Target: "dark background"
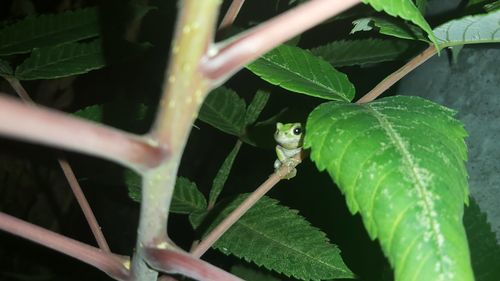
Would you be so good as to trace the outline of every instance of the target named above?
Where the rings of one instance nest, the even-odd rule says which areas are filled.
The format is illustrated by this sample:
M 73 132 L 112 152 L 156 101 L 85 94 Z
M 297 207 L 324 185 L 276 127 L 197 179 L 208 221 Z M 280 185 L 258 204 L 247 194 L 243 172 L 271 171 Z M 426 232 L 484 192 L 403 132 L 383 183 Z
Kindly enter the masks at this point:
M 77 77 L 71 83 L 71 91 L 56 91 L 48 96 L 44 91 L 45 81 L 30 81 L 23 84 L 37 102 L 69 112 L 73 112 L 93 104 L 106 104 L 104 122 L 125 129 L 140 133 L 148 131 L 160 90 L 177 9 L 175 1 L 148 1 L 157 8 L 144 18 L 138 38 L 140 42 L 149 42 L 154 46 L 138 57 Z M 0 210 L 90 244 L 95 243 L 83 216 L 72 196 L 56 161 L 60 151 L 2 138 L 0 142 Z M 307 159 L 293 180 L 280 183 L 269 195 L 291 208 L 296 209 L 315 226 L 323 230 L 342 251 L 342 256 L 349 267 L 362 280 L 392 280 L 392 272 L 377 243 L 369 240 L 359 216 L 350 216 L 341 194 L 325 173 L 319 173 Z M 74 169 L 102 227 L 111 249 L 118 254 L 131 255 L 134 247 L 139 205 L 128 198 L 123 179 L 123 168 L 99 159 L 69 153 L 65 153 Z M 87 265 L 61 254 L 19 238 L 0 232 L 0 280 L 111 280 L 106 275 Z M 235 137 L 223 133 L 198 120 L 189 140 L 178 175 L 192 179 L 206 195 L 218 169 L 236 141 Z M 11 22 L 23 17 L 26 10 L 39 14 L 56 13 L 67 8 L 98 5 L 101 9 L 103 37 L 111 57 L 122 39 L 129 13 L 126 1 L 10 1 L 0 0 L 0 20 Z M 321 100 L 292 93 L 268 84 L 246 70 L 241 70 L 226 85 L 234 90 L 249 103 L 257 88 L 271 91 L 271 97 L 259 120 L 265 120 L 286 108 L 280 122 L 304 122 L 308 114 Z M 236 160 L 222 196 L 227 197 L 243 192 L 250 192 L 263 182 L 273 170 L 274 156 L 272 134 L 274 127 L 259 128 L 258 137 L 264 140 L 259 148 L 244 144 Z M 398 61 L 363 67 L 342 68 L 356 87 L 358 95 L 364 94 L 386 76 L 403 64 L 405 59 L 425 47 L 416 42 L 413 49 Z M 299 46 L 305 48 L 317 46 L 333 40 L 348 37 L 352 18 L 319 26 L 300 37 Z M 261 0 L 246 2 L 236 25 L 246 28 L 250 24 L 263 21 L 287 8 L 286 1 L 270 1 Z M 184 215 L 171 215 L 169 222 L 170 235 L 177 244 L 187 249 L 196 236 Z M 226 269 L 242 261 L 210 250 L 204 258 Z M 127 112 L 137 103 L 149 104 L 148 118 L 138 126 Z M 432 16 L 431 22 L 438 22 L 455 14 L 445 11 Z M 6 82 L 0 80 L 0 90 L 13 94 Z M 419 88 L 404 81 L 407 93 Z M 33 3 L 27 8 L 16 8 L 18 4 Z M 498 89 L 498 78 L 492 87 Z M 448 1 L 433 1 L 446 5 Z M 423 75 L 433 75 L 429 69 Z M 397 87 L 386 93 L 391 94 Z

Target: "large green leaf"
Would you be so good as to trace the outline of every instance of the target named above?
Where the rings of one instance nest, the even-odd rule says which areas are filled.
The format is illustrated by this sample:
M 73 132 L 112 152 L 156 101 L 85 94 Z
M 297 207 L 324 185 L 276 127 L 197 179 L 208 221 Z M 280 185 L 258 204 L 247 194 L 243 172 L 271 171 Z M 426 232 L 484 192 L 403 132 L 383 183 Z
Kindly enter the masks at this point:
M 500 267 L 498 266 L 500 263 L 500 246 L 497 241 L 495 232 L 493 232 L 490 225 L 487 220 L 486 214 L 482 213 L 479 206 L 472 197 L 469 206 L 466 208 L 464 216 L 464 224 L 466 229 L 470 247 L 472 263 L 474 270 L 476 281 L 487 281 L 500 280 Z
M 206 210 L 207 204 L 206 200 L 202 193 L 198 189 L 195 183 L 184 177 L 178 177 L 175 186 L 170 208 L 170 212 L 182 214 L 188 214 L 194 212 L 200 212 Z M 135 201 L 140 203 L 141 199 L 142 181 L 139 175 L 127 169 L 124 174 L 125 178 L 125 183 L 128 189 L 129 197 Z
M 6 27 L 0 30 L 0 55 L 5 55 L 30 52 L 33 48 L 38 48 L 76 41 L 97 36 L 100 30 L 98 12 L 96 8 L 81 9 L 83 10 L 70 11 L 55 15 L 43 15 L 36 17 L 29 17 L 15 24 Z
M 280 205 L 276 200 L 264 196 L 212 246 L 226 254 L 232 254 L 238 257 L 283 274 L 304 280 L 315 280 L 339 278 L 353 278 L 353 275 L 343 262 L 338 248 L 329 242 L 324 233 L 313 227 L 296 211 Z M 239 196 L 224 209 L 210 226 L 209 231 L 246 199 L 248 195 L 244 194 Z M 197 226 L 203 213 L 196 218 L 192 216 L 191 221 L 199 221 L 193 224 Z
M 219 87 L 212 91 L 205 100 L 199 112 L 199 119 L 226 133 L 238 136 L 241 134 L 244 124 L 246 106 L 245 101 L 238 96 L 237 93 L 232 90 L 225 87 Z
M 484 14 L 469 16 L 463 18 L 450 21 L 434 29 L 434 32 L 439 41 L 440 46 L 446 47 L 451 46 L 467 44 L 486 43 L 500 43 L 500 9 L 486 14 Z
M 411 0 L 362 0 L 362 2 L 369 4 L 377 11 L 384 11 L 392 16 L 398 16 L 403 19 L 411 21 L 422 29 L 428 34 L 428 38 L 437 46 L 437 40 L 433 33 L 431 28 L 422 15 L 419 10 Z
M 311 158 L 320 170 L 326 170 L 345 195 L 350 210 L 353 214 L 359 212 L 370 237 L 379 239 L 384 252 L 395 269 L 396 280 L 443 280 L 466 281 L 473 279 L 466 236 L 462 223 L 464 204 L 468 198 L 467 174 L 464 163 L 466 158 L 465 131 L 461 123 L 453 118 L 453 111 L 424 99 L 415 97 L 398 96 L 381 99 L 371 103 L 362 105 L 334 102 L 322 104 L 311 113 L 306 126 L 305 147 L 311 149 Z
M 272 84 L 277 85 L 291 91 L 330 100 L 349 101 L 353 99 L 355 91 L 353 86 L 348 79 L 346 75 L 336 70 L 327 62 L 320 58 L 313 55 L 308 51 L 293 46 L 281 45 L 267 53 L 252 63 L 246 66 L 249 70 L 260 76 L 264 80 Z
M 402 56 L 402 54 L 409 49 L 410 45 L 407 40 L 393 40 L 371 39 L 362 39 L 358 40 L 349 40 L 335 41 L 328 44 L 312 49 L 311 52 L 316 55 L 321 57 L 329 62 L 334 66 L 342 66 L 361 65 L 394 60 Z
M 15 77 L 20 80 L 51 79 L 80 74 L 104 67 L 107 64 L 104 58 L 100 40 L 96 40 L 90 43 L 70 43 L 53 47 L 47 47 L 38 49 L 34 49 L 29 58 L 16 68 Z

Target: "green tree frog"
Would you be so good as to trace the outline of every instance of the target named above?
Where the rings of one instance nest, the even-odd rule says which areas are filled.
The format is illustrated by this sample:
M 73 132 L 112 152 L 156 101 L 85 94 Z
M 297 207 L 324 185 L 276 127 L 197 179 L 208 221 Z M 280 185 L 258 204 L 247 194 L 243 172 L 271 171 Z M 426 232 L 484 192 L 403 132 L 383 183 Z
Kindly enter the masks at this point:
M 283 165 L 291 165 L 295 164 L 297 160 L 293 159 L 296 154 L 300 153 L 302 149 L 303 139 L 303 134 L 302 127 L 301 123 L 291 123 L 283 124 L 278 122 L 276 125 L 276 131 L 274 135 L 274 138 L 278 144 L 276 146 L 276 150 L 277 158 L 274 164 L 275 171 L 279 169 Z M 283 178 L 289 179 L 294 178 L 297 172 L 295 168 L 288 174 Z

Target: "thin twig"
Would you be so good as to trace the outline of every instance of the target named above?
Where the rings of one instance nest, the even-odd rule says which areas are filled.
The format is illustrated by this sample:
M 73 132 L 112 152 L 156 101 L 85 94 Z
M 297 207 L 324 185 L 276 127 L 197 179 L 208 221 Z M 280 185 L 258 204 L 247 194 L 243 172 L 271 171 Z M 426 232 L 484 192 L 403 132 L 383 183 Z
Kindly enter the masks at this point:
M 194 257 L 201 257 L 224 233 L 238 220 L 261 198 L 281 180 L 286 175 L 297 165 L 304 159 L 306 153 L 302 152 L 295 156 L 294 159 L 298 161 L 293 165 L 288 166 L 284 165 L 274 173 L 252 193 L 234 210 L 219 224 L 207 235 L 203 239 L 199 244 L 194 247 L 191 253 Z
M 35 103 L 31 98 L 25 89 L 17 78 L 10 76 L 2 76 L 3 78 L 7 80 L 7 81 L 15 91 L 20 98 L 25 102 L 29 104 L 35 105 Z
M 154 249 L 150 248 L 145 250 L 148 262 L 151 267 L 159 271 L 168 273 L 179 274 L 198 280 L 209 281 L 245 281 L 223 270 L 184 252 L 178 250 L 168 249 Z
M 435 47 L 431 45 L 426 49 L 399 69 L 394 72 L 382 81 L 377 85 L 369 92 L 359 99 L 356 103 L 360 104 L 365 103 L 372 101 L 413 70 L 433 56 L 437 53 Z
M 245 1 L 246 0 L 233 0 L 224 17 L 219 26 L 219 30 L 225 29 L 233 24 L 241 8 Z
M 79 205 L 83 213 L 98 244 L 100 249 L 106 252 L 111 253 L 110 249 L 94 214 L 78 182 L 72 169 L 67 160 L 63 158 L 59 158 L 58 161 L 68 182 Z
M 100 249 L 106 252 L 111 252 L 107 242 L 105 238 L 94 214 L 77 180 L 71 167 L 65 158 L 59 157 L 58 162 L 77 201 L 86 219 Z M 25 89 L 17 78 L 8 76 L 7 77 L 3 76 L 10 84 L 23 101 L 29 104 L 36 105 Z
M 43 228 L 29 223 L 1 212 L 0 213 L 0 229 L 15 235 L 29 240 L 67 255 L 93 266 L 108 274 L 110 276 L 118 280 L 129 280 L 129 272 L 126 265 L 129 262 L 118 256 L 103 252 L 99 249 Z
M 4 95 L 0 95 L 0 135 L 62 148 L 84 153 L 108 159 L 122 164 L 138 171 L 157 166 L 162 159 L 166 157 L 166 151 L 153 143 L 148 139 L 124 132 L 114 128 L 99 124 L 90 122 L 50 109 L 24 104 Z

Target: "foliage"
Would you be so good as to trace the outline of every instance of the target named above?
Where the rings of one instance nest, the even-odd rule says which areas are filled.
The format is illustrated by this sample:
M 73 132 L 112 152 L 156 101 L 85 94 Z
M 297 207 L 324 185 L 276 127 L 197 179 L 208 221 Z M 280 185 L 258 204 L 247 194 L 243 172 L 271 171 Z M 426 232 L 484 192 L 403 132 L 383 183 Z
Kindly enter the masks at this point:
M 487 43 L 500 43 L 500 10 L 497 10 L 490 13 L 478 15 L 468 16 L 445 23 L 434 29 L 434 33 L 435 33 L 442 46 L 451 46 L 468 44 Z
M 302 280 L 320 280 L 336 278 L 352 278 L 353 274 L 344 264 L 340 256 L 340 251 L 336 246 L 329 243 L 323 232 L 309 225 L 309 223 L 295 211 L 279 205 L 277 201 L 268 197 L 264 197 L 251 209 L 227 232 L 215 243 L 214 247 L 227 254 L 232 254 L 288 276 L 292 276 Z M 209 231 L 246 199 L 247 195 L 240 195 L 226 206 L 213 221 L 207 231 Z M 194 226 L 198 226 L 206 214 L 197 214 L 190 218 Z M 241 237 L 245 237 L 246 243 L 241 243 Z
M 310 54 L 309 52 L 293 46 L 281 45 L 246 67 L 251 71 L 258 75 L 263 79 L 273 84 L 278 85 L 290 91 L 331 100 L 344 100 L 349 101 L 353 99 L 354 95 L 354 87 L 349 81 L 346 75 L 335 70 L 330 64 L 323 60 Z
M 323 104 L 312 112 L 307 122 L 305 147 L 311 148 L 311 158 L 320 170 L 326 170 L 345 195 L 350 211 L 354 214 L 358 212 L 362 215 L 365 226 L 372 239 L 378 238 L 385 253 L 394 267 L 396 280 L 407 280 L 414 277 L 420 280 L 473 280 L 465 231 L 462 226 L 463 204 L 468 201 L 467 175 L 464 164 L 467 152 L 463 138 L 467 135 L 461 124 L 452 118 L 454 113 L 450 110 L 419 98 L 401 97 L 384 98 L 366 105 L 331 102 Z
M 400 59 L 410 48 L 410 44 L 403 40 L 388 40 L 369 38 L 370 39 L 348 40 L 335 41 L 309 50 L 315 55 L 319 56 L 326 60 L 331 64 L 336 67 L 358 65 L 364 65 Z
M 193 129 L 181 166 L 182 177 L 178 176 L 169 212 L 178 214 L 174 225 L 187 225 L 186 220 L 190 220 L 189 236 L 178 230 L 184 240 L 179 244 L 191 245 L 194 234 L 204 237 L 248 197 L 247 191 L 265 180 L 272 171 L 273 152 L 272 133 L 276 122 L 304 122 L 301 116 L 308 114 L 304 144 L 317 168 L 300 170 L 298 178 L 287 182 L 282 189 L 264 197 L 214 244 L 213 248 L 229 257 L 209 256 L 210 261 L 219 264 L 239 264 L 243 260 L 256 265 L 251 268 L 239 266 L 232 267 L 233 272 L 249 280 L 278 280 L 286 277 L 303 280 L 326 280 L 358 277 L 362 280 L 373 280 L 379 272 L 359 269 L 365 253 L 341 251 L 346 243 L 342 244 L 339 233 L 357 231 L 352 225 L 347 224 L 339 229 L 328 228 L 339 218 L 327 213 L 311 217 L 310 209 L 321 209 L 315 200 L 306 203 L 297 190 L 307 193 L 309 187 L 320 183 L 318 173 L 326 169 L 332 180 L 324 188 L 338 187 L 345 196 L 346 206 L 352 214 L 359 213 L 370 239 L 377 239 L 394 270 L 395 280 L 498 280 L 499 247 L 484 215 L 474 201 L 466 210 L 463 224 L 462 217 L 469 194 L 465 167 L 466 151 L 464 140 L 467 134 L 453 111 L 421 98 L 411 97 L 387 97 L 364 105 L 353 104 L 357 88 L 366 88 L 380 72 L 387 73 L 385 61 L 398 65 L 410 55 L 414 56 L 423 43 L 442 48 L 467 44 L 499 43 L 500 11 L 496 1 L 469 1 L 466 9 L 455 13 L 461 17 L 451 18 L 432 29 L 423 16 L 428 0 L 363 0 L 375 10 L 368 13 L 357 8 L 335 18 L 310 33 L 321 38 L 309 41 L 309 33 L 277 47 L 248 65 L 237 76 L 208 95 L 199 111 L 200 129 Z M 77 95 L 75 105 L 69 109 L 81 108 L 74 116 L 106 124 L 114 106 L 122 109 L 117 118 L 147 131 L 146 116 L 155 110 L 162 78 L 143 69 L 159 69 L 160 53 L 165 53 L 166 42 L 158 40 L 152 45 L 138 42 L 119 41 L 117 49 L 108 49 L 109 39 L 103 33 L 99 8 L 91 7 L 53 14 L 30 16 L 15 22 L 5 21 L 0 26 L 0 76 L 26 80 L 35 88 L 45 80 L 76 76 L 83 91 L 92 85 L 107 82 L 109 72 L 131 71 L 118 74 L 120 84 L 98 98 Z M 130 170 L 120 171 L 118 176 L 106 176 L 126 187 L 129 198 L 137 202 L 142 201 L 141 177 Z M 137 22 L 148 15 L 151 7 L 137 6 L 134 11 Z M 126 94 L 138 88 L 127 88 L 136 80 L 141 81 L 140 94 L 131 98 Z M 265 4 L 273 11 L 289 4 L 298 5 L 305 1 Z M 324 32 L 351 24 L 355 25 L 351 32 Z M 343 203 L 326 197 L 318 200 L 342 208 Z M 294 206 L 294 201 L 303 203 L 308 209 L 298 211 L 286 206 Z M 12 180 L 20 171 L 7 171 L 1 177 Z M 163 6 L 153 17 L 164 18 L 169 9 Z M 481 6 L 481 14 L 468 14 L 476 6 Z M 301 177 L 308 179 L 306 184 L 296 184 Z M 254 137 L 269 140 L 263 143 L 255 141 Z M 144 21 L 144 30 L 154 29 Z M 83 159 L 83 165 L 94 167 Z M 93 80 L 92 75 L 105 78 Z M 369 258 L 383 259 L 382 255 Z

